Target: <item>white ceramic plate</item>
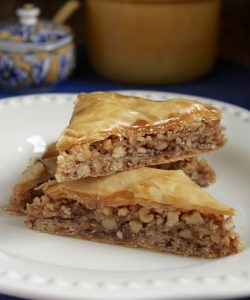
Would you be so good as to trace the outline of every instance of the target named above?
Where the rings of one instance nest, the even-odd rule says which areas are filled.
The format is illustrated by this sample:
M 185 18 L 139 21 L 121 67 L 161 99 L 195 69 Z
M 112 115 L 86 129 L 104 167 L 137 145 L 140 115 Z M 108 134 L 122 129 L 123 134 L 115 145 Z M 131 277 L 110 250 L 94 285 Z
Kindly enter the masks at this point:
M 207 156 L 217 172 L 219 179 L 209 190 L 215 197 L 237 209 L 236 225 L 245 242 L 245 248 L 243 252 L 234 256 L 210 260 L 189 257 L 189 258 L 137 249 L 131 249 L 39 233 L 27 229 L 23 223 L 24 218 L 12 216 L 0 212 L 0 292 L 23 297 L 37 299 L 134 299 L 229 298 L 250 295 L 250 184 L 249 180 L 250 176 L 250 112 L 241 108 L 214 100 L 198 98 L 203 101 L 213 104 L 224 111 L 225 118 L 224 123 L 227 129 L 228 143 L 224 148 Z M 29 158 L 40 154 L 49 142 L 54 141 L 68 122 L 72 112 L 74 95 L 70 94 L 51 94 L 49 95 L 35 95 L 18 97 L 0 101 L 0 184 L 1 204 L 8 200 L 12 187 L 19 178 L 21 172 L 27 164 Z M 126 93 L 160 100 L 176 96 L 186 96 L 167 93 L 135 91 L 126 91 Z

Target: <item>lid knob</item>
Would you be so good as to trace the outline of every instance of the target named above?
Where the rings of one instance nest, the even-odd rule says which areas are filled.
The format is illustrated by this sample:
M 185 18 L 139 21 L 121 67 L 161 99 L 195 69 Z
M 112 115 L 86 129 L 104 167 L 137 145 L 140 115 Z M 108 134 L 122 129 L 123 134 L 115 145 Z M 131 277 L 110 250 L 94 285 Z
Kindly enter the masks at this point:
M 19 22 L 23 25 L 34 25 L 37 23 L 39 14 L 40 14 L 40 9 L 32 4 L 24 4 L 23 7 L 17 9 L 16 12 L 17 15 L 19 19 Z

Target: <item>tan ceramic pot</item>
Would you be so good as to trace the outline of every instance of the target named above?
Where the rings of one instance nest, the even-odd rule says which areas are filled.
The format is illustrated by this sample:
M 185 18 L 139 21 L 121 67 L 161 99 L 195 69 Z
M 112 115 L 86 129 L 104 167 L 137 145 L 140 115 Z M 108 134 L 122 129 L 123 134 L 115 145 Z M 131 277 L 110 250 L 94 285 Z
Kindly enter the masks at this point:
M 100 74 L 112 80 L 129 83 L 150 84 L 165 84 L 185 82 L 198 78 L 209 72 L 215 63 L 217 55 L 217 48 L 219 13 L 220 4 L 219 0 L 133 0 L 86 0 L 85 4 L 87 39 L 86 46 L 90 60 L 95 70 Z

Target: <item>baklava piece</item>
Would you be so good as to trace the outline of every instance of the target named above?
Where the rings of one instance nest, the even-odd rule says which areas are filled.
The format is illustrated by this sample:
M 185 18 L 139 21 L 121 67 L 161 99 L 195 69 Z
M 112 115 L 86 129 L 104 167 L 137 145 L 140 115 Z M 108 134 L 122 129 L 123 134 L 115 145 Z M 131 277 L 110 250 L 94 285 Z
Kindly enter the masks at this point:
M 126 96 L 114 93 L 101 92 L 86 94 L 80 94 L 77 99 L 71 121 L 62 134 L 57 144 L 59 152 L 56 176 L 58 182 L 74 180 L 90 176 L 95 177 L 108 175 L 120 171 L 147 166 L 156 165 L 184 159 L 205 152 L 214 150 L 225 144 L 224 131 L 220 124 L 221 118 L 221 112 L 214 107 L 200 102 L 182 99 L 175 99 L 161 102 L 157 101 L 152 101 L 137 97 Z
M 19 181 L 15 186 L 7 208 L 10 213 L 17 214 L 25 214 L 27 203 L 31 203 L 35 197 L 42 193 L 37 188 L 40 184 L 44 183 L 50 179 L 55 179 L 56 161 L 58 153 L 55 146 L 55 142 L 54 144 L 49 145 L 43 156 L 35 160 L 23 173 Z M 198 159 L 196 156 L 185 160 L 173 162 L 161 165 L 153 166 L 155 167 L 167 170 L 183 170 L 186 175 L 190 177 L 193 181 L 202 187 L 206 187 L 212 184 L 216 178 L 216 174 L 210 165 L 203 159 Z
M 27 203 L 31 203 L 35 197 L 41 195 L 41 191 L 37 190 L 36 187 L 45 182 L 49 180 L 54 178 L 56 167 L 57 151 L 54 142 L 47 147 L 47 148 L 44 154 L 41 158 L 38 158 L 29 165 L 22 174 L 21 178 L 14 187 L 10 200 L 6 208 L 9 213 L 16 214 L 25 214 Z
M 64 235 L 88 240 L 134 247 L 141 247 L 154 250 L 168 252 L 188 256 L 199 256 L 207 258 L 220 257 L 236 253 L 242 250 L 242 242 L 238 234 L 233 231 L 234 226 L 232 221 L 233 209 L 215 200 L 194 183 L 181 171 L 169 171 L 151 168 L 142 168 L 126 171 L 105 177 L 94 178 L 90 177 L 75 181 L 59 183 L 51 180 L 40 187 L 44 195 L 35 198 L 32 204 L 28 204 L 26 225 L 32 229 L 53 234 Z

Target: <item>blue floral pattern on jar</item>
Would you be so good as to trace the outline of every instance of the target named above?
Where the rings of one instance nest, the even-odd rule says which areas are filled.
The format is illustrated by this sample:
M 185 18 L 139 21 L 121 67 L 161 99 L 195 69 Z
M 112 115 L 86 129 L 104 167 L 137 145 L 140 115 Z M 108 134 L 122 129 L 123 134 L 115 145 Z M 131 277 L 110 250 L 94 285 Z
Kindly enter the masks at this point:
M 58 77 L 59 81 L 63 80 L 69 76 L 70 70 L 74 69 L 75 65 L 75 63 L 76 62 L 72 61 L 72 57 L 74 57 L 74 51 L 73 47 L 67 51 L 63 54 L 59 54 L 58 61 L 59 59 L 59 70 Z
M 0 56 L 0 71 L 1 69 L 0 76 L 0 84 L 3 86 L 13 88 L 17 87 L 18 85 L 26 80 L 28 76 L 27 72 L 21 68 L 16 66 L 16 63 L 14 59 L 8 54 L 4 54 Z
M 26 4 L 16 10 L 17 20 L 14 19 L 0 24 L 0 86 L 8 88 L 17 88 L 39 86 L 52 84 L 62 80 L 69 76 L 75 65 L 75 56 L 72 32 L 69 27 L 47 20 L 39 19 L 40 9 L 31 4 Z
M 44 20 L 40 20 L 35 26 L 31 26 L 15 23 L 9 21 L 1 24 L 0 27 L 0 34 L 1 40 L 6 40 L 10 41 L 12 40 L 20 42 L 31 43 L 46 43 L 59 41 L 70 35 L 70 31 L 65 26 L 56 24 L 50 21 Z
M 48 54 L 47 57 L 41 62 L 42 61 L 38 59 L 38 57 L 33 54 L 25 54 L 23 58 L 23 60 L 32 66 L 31 71 L 30 70 L 32 79 L 34 84 L 41 84 L 46 76 L 49 70 L 50 66 L 50 57 Z
M 56 50 L 46 52 L 44 51 L 27 53 L 25 54 L 0 52 L 0 85 L 6 88 L 15 88 L 39 86 L 52 84 L 63 80 L 69 76 L 73 69 L 75 64 L 75 60 L 74 45 L 71 43 Z

